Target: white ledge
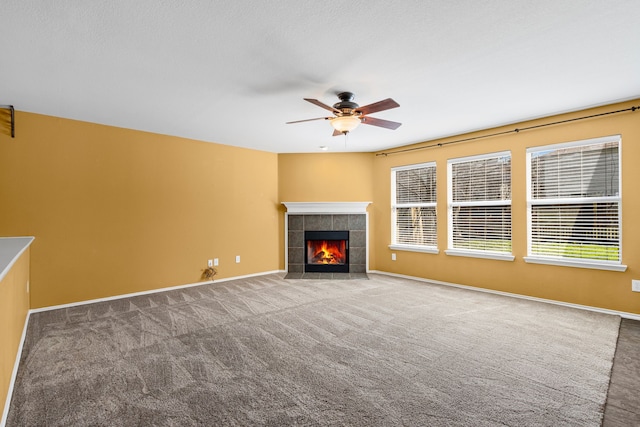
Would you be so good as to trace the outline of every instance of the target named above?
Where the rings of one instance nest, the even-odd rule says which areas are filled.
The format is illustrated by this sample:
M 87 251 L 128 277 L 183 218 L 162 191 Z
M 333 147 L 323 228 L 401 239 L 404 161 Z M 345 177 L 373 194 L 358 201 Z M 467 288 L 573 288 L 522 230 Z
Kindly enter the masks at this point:
M 508 261 L 514 261 L 515 256 L 505 253 L 482 251 L 477 251 L 454 249 L 448 249 L 444 251 L 448 255 L 453 256 L 457 256 L 479 258 L 495 260 Z
M 627 267 L 626 265 L 615 263 L 592 261 L 581 261 L 564 259 L 528 256 L 523 258 L 525 262 L 529 263 L 571 267 L 593 269 L 613 271 L 622 272 L 626 271 Z
M 281 203 L 286 206 L 288 214 L 365 214 L 367 211 L 367 206 L 372 202 L 283 202 Z
M 35 237 L 8 237 L 6 238 L 0 238 L 0 281 L 2 281 L 8 272 L 22 254 L 30 245 L 33 241 Z
M 432 247 L 416 245 L 398 244 L 392 244 L 388 245 L 389 249 L 403 251 L 417 252 L 433 254 L 439 254 L 439 251 L 437 247 Z

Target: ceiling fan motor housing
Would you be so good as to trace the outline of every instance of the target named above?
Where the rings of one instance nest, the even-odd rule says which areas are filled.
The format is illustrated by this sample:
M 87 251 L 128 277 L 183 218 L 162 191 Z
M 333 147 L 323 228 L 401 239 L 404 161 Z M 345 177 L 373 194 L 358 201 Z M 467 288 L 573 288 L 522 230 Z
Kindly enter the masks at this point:
M 342 92 L 337 95 L 341 101 L 333 105 L 333 108 L 337 109 L 343 112 L 343 114 L 351 115 L 359 106 L 357 103 L 353 102 L 355 95 L 350 92 Z

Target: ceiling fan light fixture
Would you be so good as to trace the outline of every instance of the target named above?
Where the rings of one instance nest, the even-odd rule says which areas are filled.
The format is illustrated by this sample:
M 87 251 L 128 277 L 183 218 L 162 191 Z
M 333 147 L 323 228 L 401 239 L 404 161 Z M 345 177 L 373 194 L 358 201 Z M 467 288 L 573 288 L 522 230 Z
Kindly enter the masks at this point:
M 361 122 L 361 118 L 354 116 L 339 116 L 330 120 L 332 127 L 339 132 L 343 133 L 347 133 L 355 129 Z

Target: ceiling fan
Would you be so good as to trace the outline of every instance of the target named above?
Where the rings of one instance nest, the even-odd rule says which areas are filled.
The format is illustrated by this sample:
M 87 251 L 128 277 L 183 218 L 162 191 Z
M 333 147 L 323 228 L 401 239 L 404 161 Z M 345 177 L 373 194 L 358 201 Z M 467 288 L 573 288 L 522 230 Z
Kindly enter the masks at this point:
M 361 107 L 354 101 L 355 95 L 350 92 L 342 92 L 337 94 L 340 101 L 332 106 L 327 105 L 316 99 L 303 98 L 304 100 L 330 111 L 335 115 L 332 117 L 324 117 L 286 122 L 290 124 L 318 120 L 329 120 L 334 129 L 333 136 L 345 134 L 353 130 L 361 123 L 385 128 L 395 130 L 402 124 L 397 122 L 370 117 L 368 115 L 374 113 L 394 108 L 399 107 L 399 104 L 390 98 Z

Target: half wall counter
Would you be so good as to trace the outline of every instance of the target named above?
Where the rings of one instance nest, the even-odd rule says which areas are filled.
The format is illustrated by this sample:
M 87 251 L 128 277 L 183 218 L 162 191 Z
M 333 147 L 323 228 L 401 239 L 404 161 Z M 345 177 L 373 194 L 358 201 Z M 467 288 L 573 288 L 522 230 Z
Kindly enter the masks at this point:
M 30 245 L 34 241 L 34 237 L 11 237 L 7 238 L 0 238 L 0 414 L 2 414 L 0 425 L 4 425 L 7 413 L 11 387 L 17 370 L 17 358 L 26 324 L 30 306 L 29 297 Z

